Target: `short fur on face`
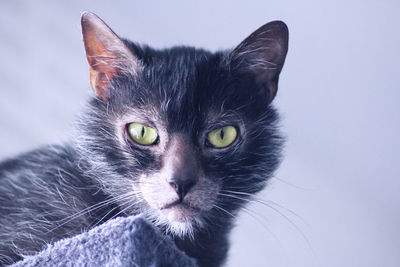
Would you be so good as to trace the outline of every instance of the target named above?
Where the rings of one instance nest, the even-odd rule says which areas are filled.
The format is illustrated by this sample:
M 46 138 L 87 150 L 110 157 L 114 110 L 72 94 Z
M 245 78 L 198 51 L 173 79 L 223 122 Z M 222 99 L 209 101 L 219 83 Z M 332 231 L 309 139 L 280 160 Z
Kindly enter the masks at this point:
M 202 267 L 220 267 L 226 258 L 229 245 L 228 236 L 239 208 L 264 187 L 279 163 L 282 141 L 277 128 L 278 116 L 271 103 L 277 92 L 278 79 L 288 49 L 288 29 L 283 22 L 276 21 L 263 25 L 233 49 L 214 53 L 191 47 L 174 47 L 169 49 L 157 50 L 119 38 L 105 23 L 94 14 L 84 13 L 82 17 L 82 32 L 90 73 L 90 83 L 95 93 L 81 117 L 74 140 L 65 144 L 46 146 L 0 163 L 0 265 L 13 263 L 28 255 L 41 251 L 49 244 L 81 233 L 115 217 L 142 214 L 172 238 L 178 248 L 191 257 Z M 153 134 L 150 142 L 138 142 L 139 131 L 142 135 L 148 131 Z M 227 140 L 225 136 L 233 137 L 229 142 L 217 146 L 213 137 Z M 132 126 L 143 127 L 132 134 Z
M 119 200 L 122 214 L 143 213 L 149 219 L 166 231 L 180 237 L 194 237 L 197 230 L 210 227 L 211 222 L 232 216 L 255 193 L 261 190 L 279 163 L 282 140 L 277 130 L 278 115 L 270 103 L 276 94 L 278 79 L 287 51 L 287 27 L 281 22 L 274 22 L 265 25 L 251 35 L 233 50 L 214 53 L 190 47 L 178 47 L 162 50 L 157 50 L 121 39 L 93 14 L 85 13 L 82 18 L 83 33 L 88 60 L 91 70 L 91 84 L 97 95 L 90 103 L 90 107 L 81 120 L 82 138 L 76 141 L 81 157 L 90 164 L 90 172 L 106 193 Z M 130 139 L 126 126 L 134 122 L 155 128 L 158 134 L 158 142 L 152 145 L 141 145 Z M 238 133 L 233 143 L 223 149 L 211 146 L 206 137 L 211 131 L 226 126 L 233 126 Z M 182 199 L 169 179 L 178 177 L 195 181 Z

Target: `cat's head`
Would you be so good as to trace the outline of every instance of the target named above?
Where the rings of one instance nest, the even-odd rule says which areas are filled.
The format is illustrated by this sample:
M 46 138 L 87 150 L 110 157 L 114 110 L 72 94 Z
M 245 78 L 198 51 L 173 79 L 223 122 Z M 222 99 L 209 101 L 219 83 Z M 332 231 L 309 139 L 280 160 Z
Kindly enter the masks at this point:
M 83 135 L 77 140 L 82 157 L 90 166 L 89 173 L 97 179 L 105 192 L 112 196 L 120 205 L 122 214 L 143 213 L 149 219 L 178 236 L 190 235 L 199 227 L 207 227 L 208 223 L 218 221 L 222 218 L 228 220 L 251 195 L 261 190 L 278 165 L 282 142 L 276 128 L 277 114 L 270 104 L 277 92 L 278 78 L 284 62 L 288 46 L 288 31 L 285 23 L 277 21 L 266 24 L 253 33 L 234 49 L 215 53 L 189 47 L 178 47 L 162 50 L 141 46 L 120 38 L 101 20 L 94 14 L 84 13 L 82 17 L 83 38 L 90 69 L 90 83 L 96 94 L 90 104 L 90 110 L 82 121 Z

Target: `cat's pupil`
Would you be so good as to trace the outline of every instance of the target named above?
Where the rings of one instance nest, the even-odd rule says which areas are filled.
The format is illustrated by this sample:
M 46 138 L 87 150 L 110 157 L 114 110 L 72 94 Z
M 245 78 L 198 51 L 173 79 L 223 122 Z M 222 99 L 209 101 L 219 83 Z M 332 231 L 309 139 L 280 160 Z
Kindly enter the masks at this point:
M 224 137 L 224 133 L 223 129 L 221 129 L 220 133 L 221 141 Z
M 141 133 L 141 137 L 144 137 L 145 133 L 145 127 L 142 127 Z

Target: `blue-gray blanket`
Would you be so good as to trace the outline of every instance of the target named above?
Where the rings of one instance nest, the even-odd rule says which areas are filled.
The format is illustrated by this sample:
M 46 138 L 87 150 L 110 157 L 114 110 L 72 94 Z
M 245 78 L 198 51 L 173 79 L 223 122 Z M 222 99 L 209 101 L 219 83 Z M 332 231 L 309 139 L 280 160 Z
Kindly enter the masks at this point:
M 125 218 L 120 218 L 114 219 L 89 231 L 73 237 L 61 240 L 51 245 L 36 255 L 32 256 L 28 256 L 22 261 L 12 265 L 12 267 L 39 266 L 51 267 L 58 266 L 132 266 L 145 267 L 150 266 L 154 267 L 159 266 L 196 266 L 195 261 L 179 250 L 176 247 L 172 240 L 162 235 L 152 226 L 141 217 L 135 216 Z

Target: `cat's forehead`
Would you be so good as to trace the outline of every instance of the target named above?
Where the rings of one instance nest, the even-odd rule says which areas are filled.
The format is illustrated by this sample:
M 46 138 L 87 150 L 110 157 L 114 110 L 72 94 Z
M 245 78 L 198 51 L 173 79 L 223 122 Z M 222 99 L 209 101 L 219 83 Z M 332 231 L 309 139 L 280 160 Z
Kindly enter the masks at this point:
M 242 120 L 240 110 L 248 104 L 249 90 L 245 91 L 232 81 L 228 70 L 224 64 L 224 52 L 213 53 L 189 47 L 176 47 L 171 49 L 159 51 L 151 50 L 142 52 L 140 56 L 143 63 L 142 71 L 138 77 L 134 77 L 128 81 L 123 81 L 117 85 L 125 92 L 120 95 L 117 105 L 122 101 L 126 108 L 121 113 L 128 120 L 134 120 L 151 125 L 155 123 L 161 125 L 170 131 L 191 132 L 223 122 L 238 121 Z
M 147 60 L 148 64 L 144 65 L 144 74 L 147 79 L 148 85 L 162 90 L 171 95 L 179 93 L 184 94 L 188 94 L 196 90 L 205 79 L 212 80 L 217 71 L 221 71 L 220 60 L 221 62 L 220 56 L 207 51 L 190 47 L 175 47 L 151 55 L 151 60 Z
M 198 120 L 207 115 L 211 109 L 215 109 L 223 103 L 224 99 L 216 99 L 213 93 L 221 83 L 220 74 L 223 70 L 220 66 L 220 56 L 205 51 L 192 48 L 185 48 L 181 47 L 168 50 L 153 56 L 150 64 L 144 68 L 143 76 L 147 102 L 144 109 L 150 114 L 159 113 L 161 117 L 168 121 L 169 125 L 191 121 Z M 213 97 L 214 99 L 214 106 L 207 105 Z

